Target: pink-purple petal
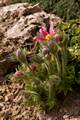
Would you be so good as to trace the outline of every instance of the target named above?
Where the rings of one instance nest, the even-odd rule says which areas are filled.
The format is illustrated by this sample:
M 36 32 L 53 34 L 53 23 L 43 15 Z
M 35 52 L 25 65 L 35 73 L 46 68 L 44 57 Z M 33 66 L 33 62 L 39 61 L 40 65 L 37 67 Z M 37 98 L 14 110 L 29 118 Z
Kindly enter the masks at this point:
M 42 36 L 37 36 L 33 38 L 33 40 L 42 41 L 44 40 L 44 37 Z
M 52 21 L 50 21 L 50 25 L 49 32 L 51 36 L 54 36 L 55 32 L 55 30 L 54 25 Z
M 46 36 L 48 33 L 46 27 L 41 27 L 39 31 L 40 34 L 44 36 Z

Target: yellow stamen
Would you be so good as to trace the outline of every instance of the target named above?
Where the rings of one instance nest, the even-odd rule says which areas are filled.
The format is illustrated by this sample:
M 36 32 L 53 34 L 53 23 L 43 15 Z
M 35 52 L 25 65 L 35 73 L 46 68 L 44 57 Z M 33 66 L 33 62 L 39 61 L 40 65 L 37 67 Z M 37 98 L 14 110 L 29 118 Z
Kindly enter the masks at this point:
M 45 40 L 48 41 L 52 40 L 52 37 L 49 33 L 47 36 L 46 34 Z

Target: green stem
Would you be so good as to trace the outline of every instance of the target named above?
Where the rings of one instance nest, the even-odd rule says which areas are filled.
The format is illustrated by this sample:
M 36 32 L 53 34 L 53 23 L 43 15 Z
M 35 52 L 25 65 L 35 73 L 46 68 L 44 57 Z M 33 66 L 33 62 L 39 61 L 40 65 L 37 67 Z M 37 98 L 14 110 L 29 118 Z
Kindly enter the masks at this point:
M 55 57 L 57 68 L 59 77 L 61 78 L 61 65 L 57 54 L 56 53 Z
M 61 54 L 62 66 L 62 76 L 64 77 L 65 76 L 66 68 L 67 59 L 66 54 L 66 50 L 65 49 L 63 50 L 62 48 Z

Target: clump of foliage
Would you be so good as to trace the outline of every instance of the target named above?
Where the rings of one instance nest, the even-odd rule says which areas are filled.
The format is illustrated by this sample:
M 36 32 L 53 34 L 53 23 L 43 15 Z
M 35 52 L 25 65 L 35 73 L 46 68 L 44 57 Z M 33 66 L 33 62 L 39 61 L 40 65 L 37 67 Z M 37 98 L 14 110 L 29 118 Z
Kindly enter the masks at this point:
M 68 49 L 72 55 L 73 57 L 74 58 L 70 61 L 72 61 L 74 66 L 75 66 L 75 75 L 77 83 L 80 84 L 80 22 L 77 18 L 76 20 L 69 20 L 68 22 L 59 24 L 58 28 L 59 26 L 59 30 L 60 29 L 65 31 L 67 35 L 68 33 L 69 37 Z
M 46 0 L 44 3 L 44 0 L 13 0 L 13 2 L 28 2 L 33 4 L 40 3 L 47 12 L 51 12 L 58 15 L 59 16 L 66 20 L 67 20 L 75 18 L 80 18 L 80 0 Z
M 61 28 L 59 24 L 59 26 L 55 28 L 53 25 L 53 23 L 51 20 L 49 30 L 44 26 L 41 27 L 38 34 L 39 34 L 38 36 L 34 37 L 35 46 L 34 47 L 30 52 L 25 50 L 26 49 L 18 49 L 16 53 L 16 57 L 17 59 L 21 64 L 21 65 L 14 75 L 14 79 L 16 79 L 23 80 L 25 84 L 25 89 L 28 95 L 28 99 L 27 97 L 28 103 L 30 103 L 39 104 L 44 107 L 48 107 L 50 109 L 54 107 L 57 104 L 58 100 L 57 96 L 61 93 L 62 93 L 65 95 L 70 91 L 72 91 L 72 85 L 75 84 L 75 67 L 73 64 L 69 64 L 69 63 L 73 58 L 73 56 L 68 48 L 69 44 L 69 36 L 65 30 L 61 30 L 64 26 L 63 24 Z

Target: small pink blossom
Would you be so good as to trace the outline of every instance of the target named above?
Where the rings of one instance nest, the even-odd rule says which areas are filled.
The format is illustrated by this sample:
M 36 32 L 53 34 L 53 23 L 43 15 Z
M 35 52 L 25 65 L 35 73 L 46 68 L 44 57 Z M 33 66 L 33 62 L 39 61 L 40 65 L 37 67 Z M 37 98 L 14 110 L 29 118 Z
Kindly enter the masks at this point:
M 59 34 L 55 34 L 54 37 L 55 41 L 58 42 L 61 40 L 61 35 Z
M 16 71 L 14 75 L 15 78 L 19 78 L 22 77 L 23 73 L 20 71 Z
M 37 65 L 36 64 L 32 64 L 30 65 L 29 66 L 30 70 L 35 71 L 37 67 Z

